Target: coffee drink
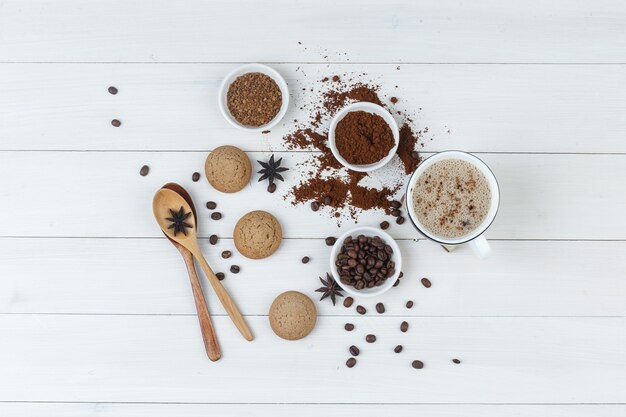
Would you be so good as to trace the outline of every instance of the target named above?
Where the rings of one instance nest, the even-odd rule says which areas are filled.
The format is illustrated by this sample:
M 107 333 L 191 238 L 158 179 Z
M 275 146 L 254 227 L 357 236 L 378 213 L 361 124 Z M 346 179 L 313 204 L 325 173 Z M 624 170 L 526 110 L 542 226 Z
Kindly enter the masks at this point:
M 464 160 L 451 158 L 438 161 L 427 167 L 417 180 L 412 192 L 412 203 L 418 221 L 432 234 L 447 239 L 455 239 L 465 236 L 480 226 L 488 214 L 491 203 L 491 191 L 487 178 L 476 166 Z

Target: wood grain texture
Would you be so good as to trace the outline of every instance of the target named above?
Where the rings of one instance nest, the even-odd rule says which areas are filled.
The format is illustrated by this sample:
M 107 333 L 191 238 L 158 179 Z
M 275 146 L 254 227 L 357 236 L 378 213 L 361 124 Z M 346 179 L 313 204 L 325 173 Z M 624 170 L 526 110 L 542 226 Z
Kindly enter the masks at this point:
M 418 403 L 623 403 L 626 380 L 626 335 L 622 318 L 409 318 L 409 332 L 401 333 L 398 328 L 401 319 L 397 317 L 377 317 L 370 315 L 351 318 L 356 327 L 353 332 L 343 331 L 344 317 L 322 317 L 309 337 L 296 341 L 285 341 L 272 334 L 267 317 L 249 317 L 252 328 L 259 329 L 256 340 L 250 343 L 242 339 L 227 317 L 213 317 L 223 347 L 223 358 L 213 364 L 206 360 L 195 316 L 102 316 L 0 315 L 0 334 L 11 336 L 0 339 L 1 401 L 206 402 L 232 403 L 243 401 L 241 387 L 245 383 L 245 403 L 345 402 L 354 403 L 406 402 Z M 344 366 L 351 343 L 362 347 L 358 365 L 351 370 Z M 409 365 L 416 358 L 426 363 L 423 370 L 415 370 Z M 377 334 L 376 344 L 366 344 L 363 339 L 367 333 Z M 400 355 L 391 350 L 399 342 L 406 347 Z M 346 392 L 345 387 L 360 380 L 359 389 Z M 382 379 L 388 381 L 382 400 L 379 383 Z M 450 362 L 455 356 L 463 361 L 459 366 Z
M 70 0 L 51 2 L 40 0 L 32 1 L 4 0 L 0 15 L 0 62 L 32 61 L 97 62 L 139 61 L 144 62 L 288 61 L 305 62 L 343 61 L 364 62 L 626 62 L 626 29 L 623 23 L 625 16 L 622 3 L 616 0 L 582 2 L 529 0 L 525 2 L 483 0 L 471 2 L 452 0 L 424 0 L 417 2 L 364 0 L 357 4 L 330 0 L 293 2 L 289 0 L 276 0 L 269 4 L 239 0 L 225 2 L 192 0 L 179 7 L 163 0 L 155 1 L 147 8 L 144 3 L 119 0 L 89 2 L 78 7 Z
M 463 246 L 453 253 L 447 253 L 436 244 L 424 241 L 400 241 L 405 275 L 400 285 L 375 300 L 357 300 L 372 312 L 376 301 L 386 304 L 386 315 L 401 317 L 434 316 L 626 316 L 626 261 L 623 256 L 626 250 L 626 242 L 534 241 L 492 241 L 494 255 L 486 262 L 478 260 L 469 248 Z M 0 239 L 0 313 L 57 314 L 195 314 L 184 267 L 177 252 L 165 239 L 5 239 Z M 298 290 L 317 300 L 320 296 L 313 291 L 320 286 L 318 276 L 328 271 L 330 248 L 320 239 L 286 239 L 273 257 L 258 261 L 246 259 L 235 251 L 232 239 L 221 239 L 215 247 L 203 240 L 202 250 L 215 270 L 227 273 L 223 284 L 236 299 L 242 312 L 247 315 L 266 315 L 274 296 L 289 290 Z M 315 304 L 321 316 L 337 315 L 355 316 L 354 308 L 334 307 L 327 300 Z M 210 287 L 206 293 L 212 316 L 226 314 Z M 426 290 L 419 281 L 423 277 L 428 277 L 434 285 Z M 233 257 L 225 261 L 219 254 L 224 250 L 233 250 Z M 242 268 L 236 276 L 227 271 L 234 263 Z M 416 303 L 412 310 L 403 307 L 409 298 Z M 306 255 L 312 260 L 305 265 L 299 260 Z
M 319 82 L 324 77 L 336 74 L 381 85 L 380 96 L 398 96 L 399 102 L 391 108 L 412 114 L 418 129 L 429 129 L 423 136 L 423 150 L 438 151 L 452 148 L 475 152 L 549 152 L 626 153 L 623 133 L 626 129 L 626 65 L 399 65 L 390 64 L 370 65 L 277 64 L 273 66 L 286 77 L 291 90 L 293 103 L 283 122 L 268 134 L 252 134 L 231 128 L 220 114 L 217 105 L 217 91 L 221 80 L 236 64 L 135 65 L 131 64 L 14 64 L 0 67 L 0 150 L 209 150 L 217 143 L 229 143 L 248 151 L 285 150 L 282 136 L 293 128 L 292 120 L 306 121 L 312 109 L 299 110 L 304 104 L 315 103 L 309 88 L 318 89 L 328 84 Z M 115 97 L 107 92 L 108 85 L 115 85 L 120 91 Z M 109 122 L 114 118 L 122 119 L 122 126 L 114 129 Z
M 293 206 L 279 196 L 300 178 L 297 165 L 307 157 L 307 153 L 292 153 L 285 157 L 284 165 L 291 168 L 276 194 L 267 193 L 264 186 L 256 183 L 258 176 L 253 176 L 250 184 L 241 192 L 228 195 L 212 189 L 205 180 L 195 183 L 191 181 L 192 172 L 201 170 L 207 153 L 203 152 L 180 153 L 118 152 L 0 152 L 0 177 L 12 179 L 0 184 L 0 196 L 11 205 L 0 205 L 0 218 L 10 219 L 16 206 L 28 222 L 4 222 L 0 236 L 163 237 L 151 214 L 150 203 L 154 192 L 166 182 L 175 181 L 187 188 L 199 209 L 199 234 L 205 237 L 215 233 L 222 237 L 232 237 L 233 226 L 243 214 L 254 209 L 265 210 L 276 215 L 281 223 L 284 238 L 318 238 L 338 234 L 337 221 L 323 210 L 313 214 L 306 205 Z M 497 218 L 486 234 L 488 238 L 521 239 L 626 239 L 626 222 L 622 221 L 626 198 L 623 192 L 623 180 L 626 176 L 626 155 L 539 155 L 517 154 L 476 154 L 492 168 L 500 184 L 501 204 Z M 390 229 L 395 238 L 419 238 L 417 232 L 406 222 L 403 226 Z M 224 218 L 218 221 L 209 220 L 208 210 L 201 207 L 208 200 L 217 201 Z M 384 218 L 382 213 L 371 212 L 359 217 L 359 225 L 378 225 Z M 369 185 L 379 185 L 387 180 L 389 171 L 382 169 Z M 152 166 L 148 177 L 139 176 L 138 171 L 143 164 Z M 268 159 L 268 153 L 249 153 L 251 160 Z M 343 228 L 355 223 L 352 219 L 344 219 Z M 307 213 L 306 222 L 297 214 L 303 210 Z

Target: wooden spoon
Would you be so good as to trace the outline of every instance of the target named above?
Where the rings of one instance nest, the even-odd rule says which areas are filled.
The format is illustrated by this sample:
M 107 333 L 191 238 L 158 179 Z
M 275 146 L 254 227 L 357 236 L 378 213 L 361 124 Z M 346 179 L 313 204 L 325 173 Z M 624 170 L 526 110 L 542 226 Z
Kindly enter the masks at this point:
M 188 250 L 164 233 L 167 238 L 178 250 L 181 254 L 183 258 L 187 268 L 191 284 L 198 317 L 206 352 L 211 361 L 218 361 L 221 357 L 221 352 L 208 310 L 206 302 L 193 260 L 193 255 Z M 183 187 L 174 183 L 169 183 L 161 187 L 177 192 L 189 205 L 195 218 L 196 216 L 196 211 L 191 197 Z
M 184 198 L 174 191 L 167 189 L 160 189 L 155 195 L 153 199 L 153 213 L 159 225 L 164 233 L 170 238 L 184 247 L 191 252 L 198 261 L 224 308 L 233 322 L 245 339 L 251 341 L 254 337 L 246 322 L 228 293 L 210 267 L 202 254 L 198 244 L 196 230 L 196 219 L 190 206 Z M 184 233 L 180 231 L 176 233 L 174 228 L 170 228 L 172 222 L 166 219 L 172 216 L 171 210 L 177 212 L 181 207 L 185 213 L 191 214 L 185 221 L 190 227 L 185 228 Z

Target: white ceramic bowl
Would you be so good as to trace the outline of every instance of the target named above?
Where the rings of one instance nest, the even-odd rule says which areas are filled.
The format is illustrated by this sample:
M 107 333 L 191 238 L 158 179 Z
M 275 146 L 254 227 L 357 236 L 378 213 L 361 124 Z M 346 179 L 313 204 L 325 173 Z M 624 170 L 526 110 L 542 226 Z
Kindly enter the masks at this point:
M 344 166 L 354 171 L 367 172 L 381 168 L 391 160 L 396 152 L 399 144 L 399 128 L 394 118 L 387 110 L 380 106 L 373 103 L 365 102 L 359 102 L 348 105 L 337 113 L 331 122 L 329 130 L 328 140 L 329 146 L 335 158 Z M 381 116 L 387 123 L 391 129 L 395 143 L 393 147 L 385 157 L 376 163 L 364 165 L 356 165 L 348 163 L 341 155 L 336 147 L 335 138 L 335 131 L 338 123 L 349 113 L 355 111 L 364 111 Z
M 398 279 L 402 266 L 402 258 L 400 249 L 395 240 L 387 233 L 378 228 L 361 226 L 349 230 L 340 236 L 336 241 L 332 248 L 330 258 L 330 264 L 331 272 L 335 280 L 342 289 L 347 293 L 355 297 L 372 297 L 380 295 L 389 290 Z M 343 284 L 341 281 L 335 265 L 336 258 L 340 251 L 344 240 L 349 236 L 356 237 L 362 234 L 368 236 L 380 236 L 393 250 L 392 259 L 395 263 L 395 274 L 387 279 L 381 286 L 370 288 L 364 288 L 360 290 L 348 285 Z
M 245 131 L 254 132 L 258 132 L 272 128 L 283 118 L 287 111 L 289 103 L 289 93 L 287 84 L 284 78 L 274 69 L 265 65 L 256 63 L 249 63 L 236 68 L 229 73 L 223 80 L 220 87 L 218 97 L 218 103 L 221 113 L 228 122 L 235 127 Z M 256 127 L 244 125 L 238 122 L 231 114 L 228 108 L 227 101 L 227 96 L 228 90 L 232 82 L 238 77 L 250 72 L 258 72 L 266 75 L 272 78 L 276 83 L 280 89 L 282 97 L 282 104 L 280 109 L 276 116 L 268 123 L 264 125 Z

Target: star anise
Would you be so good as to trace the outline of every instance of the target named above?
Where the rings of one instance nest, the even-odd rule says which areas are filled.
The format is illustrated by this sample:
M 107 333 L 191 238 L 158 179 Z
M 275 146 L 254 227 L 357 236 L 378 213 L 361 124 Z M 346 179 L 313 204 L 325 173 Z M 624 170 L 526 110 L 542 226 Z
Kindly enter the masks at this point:
M 273 184 L 275 179 L 280 179 L 278 180 L 284 181 L 284 179 L 280 173 L 289 169 L 285 167 L 280 167 L 282 161 L 282 157 L 275 161 L 273 153 L 268 162 L 256 161 L 263 167 L 258 173 L 262 174 L 258 181 L 268 180 L 270 185 Z
M 179 211 L 177 212 L 171 209 L 169 209 L 171 216 L 165 219 L 173 223 L 167 229 L 174 229 L 174 237 L 178 232 L 182 232 L 186 237 L 187 233 L 187 228 L 193 228 L 193 226 L 185 221 L 191 214 L 191 212 L 185 214 L 184 208 L 181 206 Z
M 328 297 L 332 300 L 334 306 L 336 302 L 336 297 L 344 297 L 339 286 L 335 280 L 331 275 L 332 274 L 326 273 L 326 280 L 320 277 L 319 278 L 323 286 L 317 289 L 316 292 L 320 292 L 324 294 L 321 296 L 320 301 Z

